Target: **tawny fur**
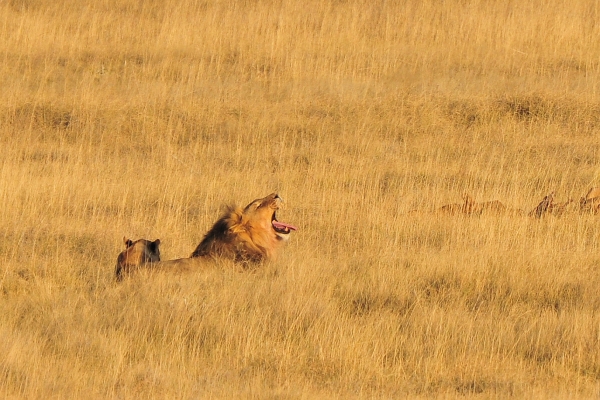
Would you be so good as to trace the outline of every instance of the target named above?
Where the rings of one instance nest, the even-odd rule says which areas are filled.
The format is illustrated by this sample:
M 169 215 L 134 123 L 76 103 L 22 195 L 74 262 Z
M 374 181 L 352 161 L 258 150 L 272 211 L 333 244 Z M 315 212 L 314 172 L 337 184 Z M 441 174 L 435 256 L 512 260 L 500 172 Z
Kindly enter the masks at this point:
M 504 204 L 497 200 L 482 202 L 476 202 L 472 196 L 468 194 L 463 195 L 464 202 L 462 203 L 449 204 L 441 207 L 438 212 L 440 212 L 452 215 L 472 215 L 493 214 L 497 215 L 512 214 L 517 215 L 521 214 L 520 210 L 514 210 L 507 208 Z
M 117 263 L 115 273 L 117 280 L 122 280 L 124 275 L 136 269 L 149 263 L 155 263 L 160 261 L 160 249 L 159 251 L 160 240 L 151 241 L 144 239 L 133 241 L 125 237 L 123 239 L 127 249 L 120 253 L 117 259 Z
M 528 215 L 535 218 L 541 218 L 547 215 L 551 215 L 557 217 L 561 216 L 567 211 L 567 207 L 574 201 L 571 199 L 561 203 L 554 203 L 554 191 L 543 198 L 541 202 L 531 211 L 530 211 Z
M 462 214 L 469 215 L 473 213 L 475 205 L 475 202 L 471 196 L 467 194 L 463 194 L 464 203 L 458 203 L 448 204 L 443 206 L 438 210 L 442 213 L 445 213 L 451 215 L 455 215 Z
M 208 232 L 193 252 L 190 257 L 208 257 L 212 258 L 219 257 L 246 262 L 257 262 L 275 258 L 277 251 L 287 238 L 287 235 L 278 234 L 274 229 L 272 224 L 276 211 L 281 207 L 281 199 L 275 192 L 263 198 L 254 200 L 244 208 L 234 207 L 229 207 L 221 217 Z
M 292 230 L 297 230 L 294 226 L 278 222 L 276 218 L 276 212 L 281 206 L 281 199 L 275 192 L 263 198 L 254 200 L 244 208 L 230 206 L 206 234 L 189 258 L 176 259 L 152 264 L 152 269 L 174 271 L 183 271 L 196 270 L 206 265 L 214 264 L 215 259 L 230 260 L 245 268 L 266 260 L 271 260 L 275 258 L 278 250 L 287 239 Z
M 596 187 L 590 189 L 586 195 L 580 199 L 580 212 L 597 214 L 600 208 L 600 187 Z
M 549 213 L 553 215 L 558 217 L 563 215 L 567 210 L 567 207 L 574 201 L 570 199 L 562 203 L 553 203 L 549 209 L 548 210 Z
M 537 218 L 541 218 L 546 215 L 549 209 L 553 208 L 554 194 L 553 192 L 548 195 L 544 197 L 540 203 L 528 214 L 531 217 Z

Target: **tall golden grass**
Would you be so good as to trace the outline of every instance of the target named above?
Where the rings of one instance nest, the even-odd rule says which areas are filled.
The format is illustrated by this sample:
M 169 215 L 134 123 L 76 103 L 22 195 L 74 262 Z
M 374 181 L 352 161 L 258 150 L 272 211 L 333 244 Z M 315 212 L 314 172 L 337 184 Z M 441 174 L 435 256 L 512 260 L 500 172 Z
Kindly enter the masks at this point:
M 11 398 L 420 398 L 438 397 L 525 398 L 595 397 L 600 390 L 600 217 L 574 213 L 540 220 L 510 216 L 453 217 L 409 212 L 461 201 L 462 192 L 529 211 L 551 190 L 557 199 L 578 198 L 599 182 L 600 82 L 600 6 L 593 0 L 497 2 L 470 0 L 445 1 L 145 1 L 7 0 L 0 3 L 0 201 L 0 397 Z M 288 204 L 279 219 L 300 226 L 277 261 L 245 274 L 225 262 L 191 274 L 141 273 L 117 285 L 113 273 L 123 237 L 161 239 L 163 260 L 188 256 L 227 203 L 243 204 L 277 190 Z

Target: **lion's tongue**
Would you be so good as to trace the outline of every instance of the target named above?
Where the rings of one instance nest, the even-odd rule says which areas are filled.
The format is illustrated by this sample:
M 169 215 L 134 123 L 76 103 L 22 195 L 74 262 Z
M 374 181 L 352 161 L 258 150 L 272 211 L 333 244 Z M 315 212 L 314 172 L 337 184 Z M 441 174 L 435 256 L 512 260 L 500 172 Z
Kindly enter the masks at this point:
M 297 230 L 297 227 L 294 226 L 290 224 L 288 224 L 273 220 L 272 223 L 273 226 L 278 229 L 283 230 L 289 229 L 290 230 Z

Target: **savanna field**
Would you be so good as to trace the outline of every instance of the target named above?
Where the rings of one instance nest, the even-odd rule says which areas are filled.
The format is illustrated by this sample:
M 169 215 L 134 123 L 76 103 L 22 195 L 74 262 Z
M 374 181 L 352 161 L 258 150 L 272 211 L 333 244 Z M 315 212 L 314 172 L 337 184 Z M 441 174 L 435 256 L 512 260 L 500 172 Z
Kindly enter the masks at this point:
M 554 1 L 327 1 L 266 0 L 262 1 L 3 0 L 0 9 L 0 397 L 32 399 L 65 398 L 254 398 L 258 399 L 369 398 L 597 398 L 600 394 L 600 215 L 578 213 L 579 198 L 600 181 L 600 5 L 594 0 Z M 124 248 L 123 237 L 160 239 L 162 260 L 189 256 L 227 204 L 242 205 L 276 191 L 286 201 L 277 218 L 299 227 L 276 260 L 249 271 L 222 260 L 192 273 L 140 272 L 117 284 L 114 274 L 116 257 Z M 558 201 L 576 200 L 563 215 L 537 219 L 518 214 L 466 216 L 430 212 L 470 194 L 478 201 L 499 200 L 508 207 L 530 211 L 551 191 Z

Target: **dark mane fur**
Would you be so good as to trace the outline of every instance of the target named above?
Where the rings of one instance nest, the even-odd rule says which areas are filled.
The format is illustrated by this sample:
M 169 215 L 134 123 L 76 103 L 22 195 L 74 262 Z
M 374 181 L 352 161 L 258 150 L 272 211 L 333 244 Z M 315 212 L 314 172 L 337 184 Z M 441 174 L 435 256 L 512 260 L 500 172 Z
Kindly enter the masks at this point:
M 245 207 L 231 206 L 227 207 L 216 222 L 212 226 L 192 253 L 190 258 L 223 258 L 243 263 L 250 263 L 261 262 L 267 259 L 273 259 L 276 251 L 283 241 L 281 236 L 288 232 L 280 233 L 274 228 L 275 212 L 279 208 L 281 199 L 275 192 L 265 197 L 254 200 Z
M 229 221 L 228 222 L 229 212 L 228 212 L 219 219 L 206 234 L 203 239 L 193 252 L 191 257 L 205 257 L 215 253 L 221 254 L 225 248 L 221 249 L 222 243 L 228 241 Z
M 206 234 L 203 239 L 193 252 L 190 257 L 214 257 L 214 256 L 230 258 L 236 261 L 260 261 L 263 255 L 257 255 L 244 246 L 240 246 L 236 241 L 236 234 L 231 231 L 231 228 L 241 223 L 242 210 L 233 206 L 229 206 L 226 211 L 216 223 L 211 228 Z

